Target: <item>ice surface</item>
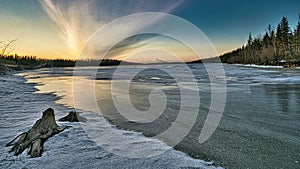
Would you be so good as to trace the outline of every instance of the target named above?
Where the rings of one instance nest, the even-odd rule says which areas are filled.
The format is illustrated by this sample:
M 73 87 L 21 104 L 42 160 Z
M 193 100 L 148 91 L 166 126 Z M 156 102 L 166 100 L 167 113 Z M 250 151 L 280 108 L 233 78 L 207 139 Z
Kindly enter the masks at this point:
M 97 119 L 104 124 L 101 128 L 103 135 L 99 138 L 103 141 L 101 146 L 94 143 L 85 132 L 79 123 L 58 122 L 59 126 L 68 125 L 73 127 L 51 138 L 45 143 L 43 156 L 39 158 L 29 158 L 25 152 L 16 158 L 12 153 L 8 153 L 10 147 L 5 147 L 6 144 L 18 134 L 27 130 L 33 125 L 35 121 L 41 117 L 41 112 L 48 107 L 54 108 L 57 119 L 66 115 L 71 109 L 55 103 L 58 98 L 53 94 L 37 93 L 34 87 L 42 84 L 25 83 L 25 78 L 18 76 L 0 76 L 1 101 L 0 110 L 0 127 L 1 131 L 0 140 L 0 164 L 1 168 L 60 168 L 216 168 L 209 163 L 202 160 L 194 159 L 183 153 L 175 150 L 162 142 L 157 140 L 146 138 L 142 134 L 130 131 L 126 131 L 120 130 L 110 124 L 103 118 Z M 146 154 L 144 153 L 154 154 L 160 151 L 168 150 L 160 155 L 147 158 L 127 158 L 112 153 L 100 146 L 113 148 L 116 150 L 129 152 L 134 154 L 139 153 Z M 26 73 L 27 78 L 44 78 L 50 76 L 49 74 L 45 75 L 37 73 Z M 112 137 L 104 133 L 115 133 L 121 133 L 122 138 Z M 90 117 L 96 114 L 92 113 L 86 113 L 85 116 Z

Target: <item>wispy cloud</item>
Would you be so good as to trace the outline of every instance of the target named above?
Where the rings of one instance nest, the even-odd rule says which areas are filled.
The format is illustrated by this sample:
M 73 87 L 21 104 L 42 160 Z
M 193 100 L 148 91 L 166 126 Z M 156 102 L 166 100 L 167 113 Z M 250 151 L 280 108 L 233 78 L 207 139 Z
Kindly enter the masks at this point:
M 168 13 L 173 10 L 180 5 L 183 0 L 167 0 L 163 1 L 159 0 L 126 0 L 128 1 L 120 0 L 109 1 L 103 0 L 99 1 L 91 0 L 63 0 L 65 1 L 57 0 L 41 0 L 40 3 L 43 8 L 50 18 L 56 24 L 61 36 L 69 46 L 73 49 L 75 54 L 79 54 L 82 49 L 92 34 L 99 29 L 104 25 L 109 22 L 119 17 L 135 13 L 144 12 L 151 12 L 155 11 Z M 149 39 L 144 36 L 136 37 L 126 41 L 124 41 L 118 46 L 114 48 L 116 51 L 115 53 L 124 49 L 124 48 L 137 47 L 142 44 L 142 40 Z M 133 43 L 139 43 L 139 45 L 134 46 Z M 102 43 L 106 43 L 104 40 Z

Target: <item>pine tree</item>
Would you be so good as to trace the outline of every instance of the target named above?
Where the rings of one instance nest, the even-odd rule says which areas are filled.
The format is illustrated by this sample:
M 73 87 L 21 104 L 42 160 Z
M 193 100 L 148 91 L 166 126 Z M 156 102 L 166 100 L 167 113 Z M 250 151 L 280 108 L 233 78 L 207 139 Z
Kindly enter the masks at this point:
M 295 30 L 294 31 L 294 36 L 293 40 L 294 38 L 295 53 L 295 54 L 298 58 L 299 60 L 300 58 L 300 13 L 298 17 L 298 22 Z
M 277 61 L 279 60 L 282 54 L 282 47 L 283 49 L 282 44 L 282 31 L 281 26 L 279 23 L 276 30 L 276 36 L 275 43 L 276 47 L 275 54 L 276 55 L 275 58 Z
M 286 17 L 283 17 L 281 21 L 280 26 L 282 31 L 281 38 L 282 44 L 283 49 L 284 59 L 289 59 L 290 55 L 290 29 L 288 23 L 288 21 Z
M 250 31 L 247 43 L 248 46 L 252 46 L 251 45 L 253 41 L 253 39 Z

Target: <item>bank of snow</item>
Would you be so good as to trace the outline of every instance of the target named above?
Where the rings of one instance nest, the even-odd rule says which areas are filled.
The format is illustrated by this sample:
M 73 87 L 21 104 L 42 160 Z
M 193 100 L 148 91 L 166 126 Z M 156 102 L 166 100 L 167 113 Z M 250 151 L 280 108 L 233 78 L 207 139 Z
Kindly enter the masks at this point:
M 0 75 L 11 75 L 12 74 L 12 70 L 5 66 L 0 64 Z
M 236 65 L 248 67 L 260 68 L 271 69 L 269 68 L 278 69 L 283 68 L 283 66 L 277 66 L 267 65 L 263 65 L 249 64 L 243 64 L 245 65 L 241 64 L 236 64 Z

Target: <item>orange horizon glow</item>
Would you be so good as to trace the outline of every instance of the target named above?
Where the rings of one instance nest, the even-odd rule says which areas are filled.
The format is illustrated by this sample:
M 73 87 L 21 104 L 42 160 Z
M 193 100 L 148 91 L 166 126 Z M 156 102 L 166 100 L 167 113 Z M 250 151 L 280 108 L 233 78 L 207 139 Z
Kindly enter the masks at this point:
M 20 56 L 35 56 L 42 59 L 64 59 L 77 60 L 86 42 L 93 33 L 100 28 L 103 24 L 94 20 L 96 19 L 88 14 L 86 25 L 78 25 L 73 19 L 80 16 L 76 15 L 77 9 L 66 14 L 70 14 L 69 21 L 65 20 L 65 16 L 57 8 L 51 1 L 42 1 L 45 2 L 44 7 L 46 11 L 41 12 L 33 18 L 22 15 L 15 14 L 10 11 L 1 11 L 0 19 L 1 19 L 0 25 L 1 29 L 0 33 L 1 41 L 14 39 L 18 39 L 14 44 L 15 50 L 10 53 L 12 55 L 16 54 Z M 158 41 L 153 44 L 150 44 L 150 48 L 158 48 L 162 46 L 173 54 L 178 54 L 183 61 L 192 61 L 201 59 L 195 56 L 193 52 L 188 51 L 182 47 L 168 42 L 162 42 Z M 158 61 L 171 62 L 175 60 L 171 58 L 167 59 L 161 54 L 158 56 L 142 53 L 140 58 L 135 57 L 135 60 L 129 60 L 132 62 L 153 62 Z M 124 60 L 134 54 L 137 57 L 136 51 L 143 51 L 143 47 L 131 50 L 125 50 L 110 57 L 113 59 Z M 235 48 L 237 44 L 230 44 L 226 43 L 214 42 L 214 44 L 218 54 L 222 54 Z M 88 6 L 82 6 L 83 11 L 88 11 Z M 214 56 L 207 56 L 204 51 L 203 58 L 216 57 Z M 86 29 L 78 29 L 83 27 Z M 90 60 L 94 58 L 86 58 Z M 160 58 L 165 58 L 161 60 Z
M 51 59 L 49 60 L 61 59 L 76 60 L 78 59 L 81 52 L 79 52 L 73 51 L 71 49 L 67 50 L 62 50 L 67 54 L 62 54 L 63 52 L 58 51 L 54 50 L 50 52 L 46 51 L 43 51 L 43 49 L 30 51 L 29 49 L 22 50 L 22 48 L 19 48 L 9 54 L 9 55 L 13 55 L 17 54 L 19 56 L 35 56 L 36 58 L 43 59 Z M 136 53 L 131 51 L 125 54 L 121 54 L 117 56 L 112 56 L 111 59 L 119 60 L 122 61 L 129 57 L 129 58 L 133 55 L 139 55 L 139 53 Z M 136 60 L 134 60 L 130 59 L 130 62 L 134 62 L 143 63 L 143 62 L 148 63 L 150 59 L 150 62 L 153 62 L 155 59 L 148 57 L 148 59 L 144 59 L 146 60 L 136 58 Z M 186 53 L 188 55 L 191 57 L 187 56 L 186 55 L 184 61 L 190 61 L 199 60 L 199 57 L 198 59 L 193 55 L 195 54 L 190 54 Z M 231 51 L 235 49 L 234 48 L 229 50 L 227 49 L 223 49 L 223 51 L 217 51 L 218 55 L 219 56 Z M 177 61 L 176 60 L 176 59 L 170 59 L 169 62 Z M 186 51 L 182 51 L 180 55 L 182 56 Z M 98 59 L 96 58 L 86 58 L 89 59 Z M 142 53 L 143 53 L 143 50 L 138 51 Z M 156 58 L 159 57 L 163 57 L 161 56 L 156 56 Z M 168 62 L 168 59 L 163 61 Z M 216 56 L 210 56 L 213 57 L 218 57 Z M 69 47 L 66 44 L 67 48 Z M 207 58 L 211 58 L 209 57 L 204 57 Z M 146 58 L 145 55 L 144 58 Z M 15 45 L 18 46 L 20 45 Z

